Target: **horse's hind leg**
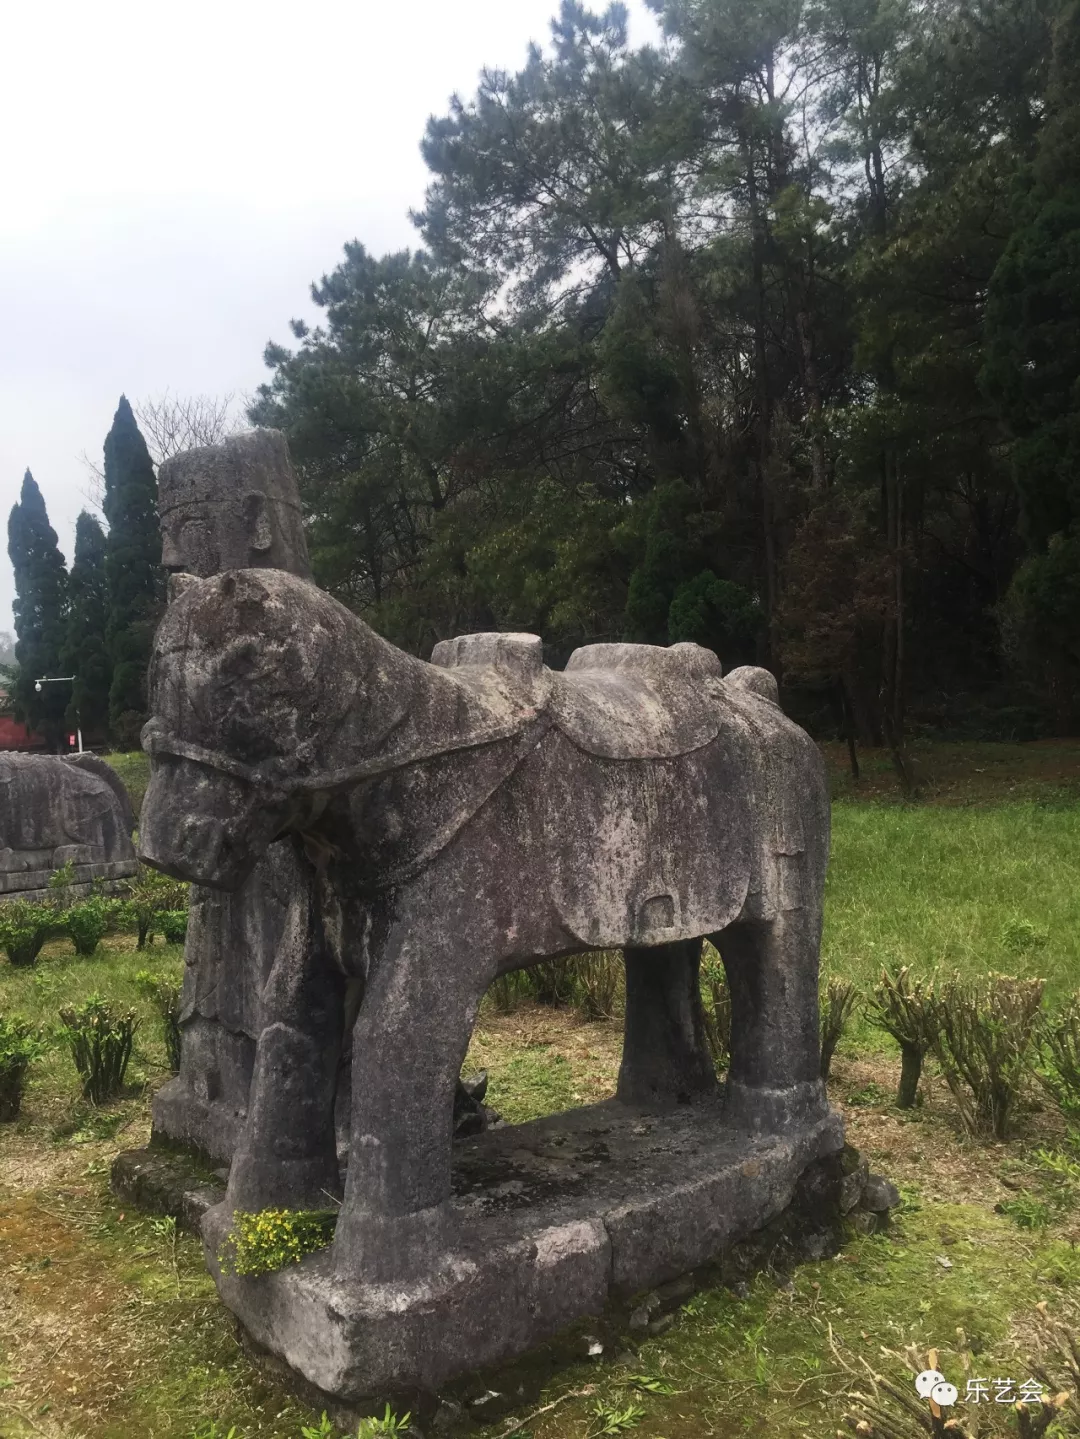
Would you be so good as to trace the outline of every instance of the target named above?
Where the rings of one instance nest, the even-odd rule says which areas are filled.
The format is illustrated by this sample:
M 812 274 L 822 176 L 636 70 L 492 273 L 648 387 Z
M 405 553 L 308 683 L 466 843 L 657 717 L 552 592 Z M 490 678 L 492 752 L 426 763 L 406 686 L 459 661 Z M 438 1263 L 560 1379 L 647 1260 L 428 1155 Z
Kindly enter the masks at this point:
M 819 1118 L 826 1111 L 827 1101 L 819 1073 L 818 953 L 821 925 L 809 908 L 785 909 L 771 919 L 736 922 L 712 938 L 723 959 L 732 999 L 731 1058 L 727 1087 L 727 1115 L 734 1124 L 763 1132 L 774 1132 Z
M 706 1038 L 699 984 L 700 938 L 644 948 L 627 948 L 624 952 L 626 972 L 626 1008 L 623 1052 L 616 1097 L 629 1104 L 652 1106 L 688 1101 L 695 1095 L 715 1087 L 715 1073 Z

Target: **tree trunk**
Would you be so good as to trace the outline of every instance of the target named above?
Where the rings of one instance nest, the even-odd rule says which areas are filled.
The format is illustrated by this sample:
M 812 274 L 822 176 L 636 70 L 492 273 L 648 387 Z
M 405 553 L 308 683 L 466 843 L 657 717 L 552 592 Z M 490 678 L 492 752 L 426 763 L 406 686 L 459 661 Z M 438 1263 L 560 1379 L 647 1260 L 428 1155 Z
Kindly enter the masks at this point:
M 860 775 L 854 720 L 845 682 L 842 676 L 836 680 L 835 691 L 841 722 L 841 730 L 847 746 L 850 767 L 853 783 L 859 785 Z
M 915 787 L 910 764 L 905 752 L 903 735 L 904 717 L 903 695 L 904 671 L 903 627 L 904 618 L 902 498 L 893 446 L 887 445 L 883 456 L 884 470 L 883 480 L 886 542 L 891 569 L 893 612 L 886 621 L 883 647 L 880 689 L 880 706 L 885 737 L 904 797 L 914 798 Z
M 915 1106 L 923 1059 L 923 1048 L 917 1044 L 901 1044 L 902 1066 L 896 1102 L 898 1108 L 907 1109 Z
M 743 137 L 751 228 L 751 260 L 754 303 L 754 333 L 756 418 L 759 482 L 760 488 L 764 555 L 767 630 L 771 631 L 777 596 L 777 565 L 775 523 L 771 485 L 772 440 L 771 411 L 766 332 L 767 308 L 765 281 L 765 260 L 766 232 L 752 142 L 748 136 Z

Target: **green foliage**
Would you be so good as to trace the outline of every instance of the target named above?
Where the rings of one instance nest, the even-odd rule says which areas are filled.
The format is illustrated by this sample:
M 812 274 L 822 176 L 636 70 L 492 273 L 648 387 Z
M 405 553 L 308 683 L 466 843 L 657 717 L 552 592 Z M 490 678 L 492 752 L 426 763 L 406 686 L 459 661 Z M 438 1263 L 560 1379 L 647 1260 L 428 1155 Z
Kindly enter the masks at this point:
M 399 1418 L 387 1403 L 382 1416 L 373 1416 L 361 1419 L 357 1431 L 357 1439 L 374 1439 L 380 1435 L 397 1435 L 409 1432 L 411 1415 L 408 1411 Z
M 59 915 L 57 922 L 72 940 L 77 954 L 81 956 L 91 956 L 108 930 L 115 906 L 103 896 L 92 896 L 69 907 Z
M 119 776 L 128 793 L 134 814 L 138 817 L 149 780 L 149 757 L 141 749 L 128 753 L 109 752 L 102 756 Z
M 0 944 L 12 965 L 22 967 L 33 965 L 56 922 L 55 908 L 49 903 L 12 899 L 0 904 Z
M 545 960 L 524 970 L 514 971 L 497 979 L 488 990 L 492 1004 L 498 1012 L 509 1013 L 527 1001 L 555 1007 L 573 1006 L 587 1022 L 613 1017 L 621 1004 L 623 967 L 621 951 L 605 950 L 589 952 L 556 960 Z
M 59 552 L 56 532 L 49 523 L 45 503 L 29 470 L 25 472 L 19 500 L 10 512 L 8 524 L 8 553 L 13 567 L 16 595 L 13 606 L 16 637 L 15 656 L 17 668 L 12 699 L 15 716 L 56 745 L 63 731 L 63 716 L 69 697 L 69 687 L 62 684 L 45 684 L 39 694 L 34 687 L 39 678 L 60 676 L 60 658 L 64 642 L 67 581 L 63 555 Z
M 1003 949 L 1015 956 L 1027 955 L 1045 947 L 1049 937 L 1047 930 L 1041 929 L 1028 919 L 1018 916 L 1010 916 L 1001 927 L 1000 940 Z
M 924 11 L 910 3 L 757 8 L 738 1 L 655 0 L 669 45 L 634 51 L 618 6 L 599 13 L 565 0 L 546 48 L 534 46 L 518 73 L 495 69 L 428 126 L 422 149 L 432 178 L 418 222 L 426 250 L 374 257 L 355 241 L 313 292 L 323 323 L 292 325 L 297 345 L 266 348 L 271 377 L 249 414 L 286 430 L 298 458 L 318 579 L 412 651 L 466 628 L 530 629 L 542 635 L 554 663 L 588 640 L 696 641 L 717 649 L 726 666 L 761 658 L 817 697 L 800 697 L 823 730 L 842 726 L 859 745 L 890 743 L 906 786 L 905 735 L 976 696 L 992 711 L 1059 723 L 1079 692 L 1071 530 L 1059 513 L 1035 525 L 1033 500 L 1074 484 L 1074 266 L 1070 159 L 1076 132 L 1070 6 L 999 3 Z M 1048 565 L 1050 534 L 1066 548 Z
M 1009 1118 L 1028 1068 L 1039 1024 L 1045 981 L 991 973 L 985 977 L 967 980 L 955 975 L 939 987 L 933 1005 L 934 1022 L 929 1031 L 931 1045 L 969 1133 L 1005 1139 Z
M 554 1007 L 571 1004 L 574 996 L 574 977 L 569 963 L 564 960 L 543 960 L 524 971 L 530 994 L 537 1003 Z
M 162 927 L 162 916 L 167 913 L 175 914 L 187 905 L 188 884 L 176 880 L 140 862 L 135 878 L 128 883 L 128 902 L 137 930 L 137 946 L 141 951 L 153 937 L 155 929 Z M 169 921 L 175 927 L 176 921 Z
M 75 866 L 73 861 L 69 860 L 54 869 L 48 880 L 48 888 L 56 897 L 56 902 L 62 904 L 67 891 L 75 881 Z
M 891 972 L 905 964 L 912 975 L 958 970 L 974 977 L 992 967 L 1046 975 L 1048 1002 L 1056 1004 L 1075 989 L 1080 966 L 1080 894 L 1075 877 L 1080 867 L 1080 810 L 1065 793 L 1058 800 L 1052 787 L 1041 801 L 1011 799 L 995 804 L 895 805 L 843 803 L 833 805 L 831 858 L 827 877 L 823 961 L 826 970 L 846 977 L 870 992 L 887 962 Z M 1005 926 L 1019 913 L 1053 939 L 1021 968 L 1000 946 Z M 994 758 L 1017 753 L 1011 747 L 980 746 L 971 754 L 975 764 L 995 770 Z M 852 1028 L 860 1039 L 857 1015 Z
M 45 1049 L 40 1036 L 29 1023 L 17 1016 L 0 1014 L 0 1122 L 13 1120 L 19 1116 L 27 1068 Z
M 81 726 L 87 736 L 106 734 L 108 725 L 108 700 L 112 669 L 106 643 L 107 604 L 105 562 L 107 541 L 101 526 L 95 516 L 83 510 L 77 518 L 74 558 L 67 585 L 68 602 L 64 641 L 60 659 L 62 673 L 75 675 L 65 716 L 68 726 Z
M 1080 991 L 1073 995 L 1055 1012 L 1043 1015 L 1035 1036 L 1036 1052 L 1034 1072 L 1068 1119 L 1075 1124 L 1080 1123 Z
M 512 970 L 493 981 L 487 992 L 487 998 L 497 1014 L 511 1014 L 529 999 L 530 991 L 526 971 Z
M 1052 1217 L 1050 1210 L 1046 1203 L 1029 1195 L 1020 1195 L 1013 1199 L 1002 1201 L 998 1207 L 1000 1212 L 1012 1219 L 1020 1228 L 1032 1230 L 1044 1229 L 1050 1224 Z
M 67 1044 L 76 1068 L 82 1079 L 83 1095 L 96 1105 L 101 1105 L 116 1097 L 122 1090 L 133 1047 L 134 1034 L 139 1024 L 134 1011 L 122 1012 L 95 993 L 82 1006 L 70 1006 L 60 1010 L 61 1023 L 60 1040 Z
M 623 1405 L 618 1402 L 596 1400 L 593 1406 L 595 1421 L 589 1433 L 593 1435 L 618 1435 L 636 1427 L 645 1414 L 644 1408 L 631 1401 Z
M 630 576 L 626 602 L 625 621 L 628 639 L 639 642 L 664 643 L 668 638 L 669 616 L 677 595 L 695 566 L 696 553 L 695 532 L 700 529 L 701 519 L 691 488 L 685 482 L 671 482 L 657 487 L 650 498 L 643 557 Z M 687 608 L 684 604 L 681 614 L 686 619 Z
M 313 1426 L 301 1426 L 301 1433 L 302 1439 L 337 1439 L 337 1431 L 335 1427 L 330 1421 L 324 1410 L 318 1423 Z
M 726 1065 L 730 1057 L 731 1029 L 731 997 L 721 957 L 713 945 L 707 940 L 703 946 L 700 976 L 701 989 L 708 1002 L 703 1005 L 706 1028 L 706 1034 L 714 1062 L 718 1065 Z
M 854 984 L 834 975 L 829 977 L 820 998 L 820 1073 L 823 1080 L 828 1080 L 835 1050 L 847 1026 L 857 1001 L 858 995 Z
M 109 724 L 121 748 L 135 748 L 147 711 L 146 676 L 154 630 L 161 613 L 165 577 L 160 565 L 161 543 L 156 506 L 156 481 L 152 461 L 127 399 L 122 396 L 104 447 L 105 494 L 103 507 L 109 524 L 105 565 L 107 596 L 106 638 L 112 673 L 109 695 Z
M 1080 649 L 1076 640 L 1080 629 L 1080 528 L 1050 536 L 1045 551 L 1027 557 L 1018 568 L 998 611 L 1006 650 L 1020 669 L 1034 681 L 1050 706 L 1058 733 L 1070 733 L 1080 711 Z
M 583 1019 L 590 1022 L 613 1018 L 616 1012 L 620 996 L 624 968 L 621 952 L 617 950 L 593 951 L 576 957 L 570 963 L 573 988 L 573 1002 Z
M 182 1046 L 182 1037 L 179 1024 L 181 1008 L 182 986 L 172 978 L 141 969 L 134 978 L 141 993 L 150 1000 L 160 1019 L 168 1067 L 173 1074 L 178 1073 L 180 1069 Z
M 163 936 L 167 943 L 174 944 L 183 944 L 186 937 L 188 918 L 187 908 L 166 910 L 161 911 L 158 918 Z
M 762 610 L 759 602 L 742 586 L 719 578 L 710 571 L 702 571 L 692 579 L 681 584 L 673 595 L 667 618 L 667 636 L 671 642 L 691 641 L 713 650 L 721 657 L 726 670 L 754 660 L 756 643 L 762 627 Z
M 235 1211 L 232 1228 L 223 1245 L 221 1260 L 223 1271 L 240 1275 L 255 1275 L 277 1271 L 327 1246 L 333 1237 L 337 1216 L 337 1211 L 310 1211 L 269 1209 L 254 1213 Z

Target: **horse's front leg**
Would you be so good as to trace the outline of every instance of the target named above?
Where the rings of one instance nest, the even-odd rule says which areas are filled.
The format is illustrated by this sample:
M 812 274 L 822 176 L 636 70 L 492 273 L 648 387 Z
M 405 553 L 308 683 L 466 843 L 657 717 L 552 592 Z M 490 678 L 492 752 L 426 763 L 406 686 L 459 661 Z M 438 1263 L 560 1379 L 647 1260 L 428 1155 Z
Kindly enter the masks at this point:
M 454 1094 L 486 982 L 469 950 L 455 952 L 449 936 L 441 944 L 439 927 L 433 920 L 392 938 L 382 953 L 373 957 L 363 1002 L 353 1031 L 351 1136 L 345 1198 L 334 1242 L 339 1261 L 373 1278 L 385 1268 L 387 1278 L 422 1260 L 424 1236 L 438 1233 L 443 1206 L 450 1197 Z
M 227 1200 L 235 1208 L 252 1211 L 268 1208 L 327 1208 L 340 1191 L 334 1124 L 334 1104 L 343 1033 L 345 981 L 325 932 L 316 875 L 312 864 L 294 847 L 290 898 L 283 934 L 260 1001 L 260 1027 L 247 1118 L 230 1171 Z

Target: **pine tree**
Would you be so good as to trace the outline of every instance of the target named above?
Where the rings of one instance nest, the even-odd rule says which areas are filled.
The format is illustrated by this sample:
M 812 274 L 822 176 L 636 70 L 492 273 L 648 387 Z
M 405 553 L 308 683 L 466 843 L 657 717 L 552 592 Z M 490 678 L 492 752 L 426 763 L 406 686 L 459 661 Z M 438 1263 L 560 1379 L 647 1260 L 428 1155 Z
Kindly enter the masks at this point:
M 108 730 L 109 694 L 112 669 L 106 642 L 107 609 L 106 562 L 107 541 L 103 530 L 96 517 L 84 511 L 77 519 L 74 558 L 68 581 L 68 614 L 64 647 L 61 656 L 63 672 L 75 675 L 75 679 L 66 716 L 69 727 L 81 726 L 86 735 L 102 735 Z
M 64 632 L 67 575 L 63 555 L 59 552 L 56 532 L 49 523 L 45 502 L 29 469 L 24 476 L 19 502 L 11 509 L 8 526 L 8 551 L 14 570 L 16 594 L 14 605 L 17 675 L 12 697 L 14 714 L 58 748 L 64 725 L 63 718 L 69 695 L 64 685 L 45 685 L 40 693 L 34 689 L 38 678 L 59 675 Z
M 146 677 L 154 630 L 161 611 L 164 585 L 160 559 L 161 546 L 156 506 L 156 480 L 152 461 L 127 399 L 122 396 L 104 447 L 105 500 L 104 509 L 109 525 L 105 563 L 107 606 L 106 639 L 112 674 L 109 695 L 109 725 L 119 745 L 135 748 L 147 708 Z

